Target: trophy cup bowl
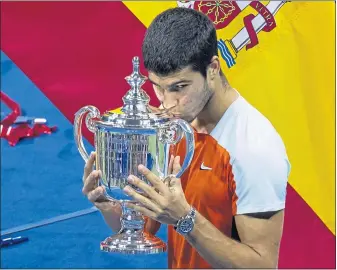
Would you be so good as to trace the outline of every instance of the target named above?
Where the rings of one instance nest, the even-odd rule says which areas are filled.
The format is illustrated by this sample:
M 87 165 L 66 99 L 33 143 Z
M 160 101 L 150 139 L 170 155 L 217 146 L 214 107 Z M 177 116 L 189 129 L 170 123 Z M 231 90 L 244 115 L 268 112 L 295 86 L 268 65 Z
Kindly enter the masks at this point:
M 99 110 L 93 106 L 86 106 L 82 108 L 75 114 L 74 127 L 74 137 L 78 150 L 85 162 L 88 160 L 89 156 L 83 145 L 81 126 L 84 116 L 87 129 L 94 133 L 96 157 L 95 167 L 103 173 L 98 185 L 105 186 L 106 192 L 105 196 L 108 200 L 120 202 L 122 208 L 121 223 L 121 230 L 116 234 L 106 238 L 100 245 L 101 251 L 133 254 L 152 254 L 166 251 L 166 244 L 159 238 L 144 231 L 144 218 L 142 214 L 126 207 L 125 202 L 133 202 L 131 198 L 123 192 L 123 188 L 130 183 L 126 180 L 131 173 L 150 184 L 138 171 L 138 165 L 142 164 L 163 180 L 169 176 L 180 177 L 190 164 L 194 154 L 194 135 L 193 130 L 189 124 L 183 120 L 172 117 L 168 117 L 163 114 L 153 114 L 148 106 L 150 98 L 141 87 L 147 78 L 139 73 L 139 57 L 133 57 L 133 73 L 125 78 L 131 87 L 123 98 L 124 105 L 121 114 L 107 112 L 101 115 Z M 175 175 L 169 175 L 168 167 L 170 156 L 169 150 L 171 146 L 177 144 L 184 136 L 186 141 L 186 154 L 180 171 Z M 134 187 L 138 193 L 143 191 Z

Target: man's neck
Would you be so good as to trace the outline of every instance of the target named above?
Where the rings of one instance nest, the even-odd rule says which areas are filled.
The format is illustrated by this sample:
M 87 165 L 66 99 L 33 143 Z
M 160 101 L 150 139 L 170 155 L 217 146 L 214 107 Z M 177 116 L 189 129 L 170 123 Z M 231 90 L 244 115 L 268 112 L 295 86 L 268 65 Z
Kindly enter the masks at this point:
M 210 134 L 222 117 L 226 111 L 230 106 L 239 96 L 239 95 L 235 89 L 228 85 L 224 85 L 220 84 L 219 88 L 216 90 L 206 106 L 197 117 L 191 124 L 196 129 L 198 133 L 203 133 Z

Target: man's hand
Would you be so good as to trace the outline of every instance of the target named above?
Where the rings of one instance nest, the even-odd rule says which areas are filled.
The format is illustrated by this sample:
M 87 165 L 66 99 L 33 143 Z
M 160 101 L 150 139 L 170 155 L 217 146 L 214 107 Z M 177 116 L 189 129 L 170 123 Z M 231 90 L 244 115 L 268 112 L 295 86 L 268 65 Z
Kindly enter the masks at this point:
M 139 165 L 138 169 L 140 173 L 146 177 L 153 186 L 150 186 L 135 176 L 130 175 L 128 179 L 129 183 L 139 188 L 144 191 L 144 196 L 138 193 L 129 186 L 125 187 L 124 191 L 140 204 L 128 203 L 128 207 L 140 212 L 146 216 L 159 222 L 165 224 L 169 224 L 176 225 L 178 221 L 184 216 L 187 215 L 191 208 L 187 202 L 181 185 L 180 179 L 172 177 L 166 179 L 166 183 L 165 183 L 143 165 Z M 173 159 L 171 157 L 171 162 L 170 166 L 172 165 L 174 174 L 178 172 L 180 168 L 180 163 L 179 165 L 180 158 L 177 157 Z
M 95 161 L 96 154 L 92 152 L 86 164 L 84 169 L 83 180 L 84 185 L 82 190 L 83 194 L 87 196 L 88 200 L 92 202 L 101 212 L 106 222 L 111 229 L 115 232 L 119 231 L 121 226 L 120 221 L 121 211 L 121 207 L 119 203 L 114 201 L 108 200 L 105 196 L 105 188 L 102 186 L 98 186 L 98 182 L 101 175 L 101 171 L 93 170 L 93 166 Z
M 225 235 L 220 231 L 210 222 L 197 211 L 196 216 L 194 229 L 184 237 L 213 268 L 277 268 L 278 252 L 282 232 L 283 218 L 283 211 L 280 211 L 269 219 L 255 218 L 243 215 L 236 216 L 235 219 L 241 242 L 238 242 Z M 179 219 L 184 216 L 190 211 L 190 207 L 184 195 L 181 184 L 180 179 L 173 178 L 166 184 L 142 165 L 140 165 L 139 170 L 150 182 L 152 186 L 148 185 L 135 176 L 131 176 L 129 182 L 144 191 L 144 196 L 138 193 L 128 186 L 124 189 L 126 193 L 133 197 L 140 205 L 129 203 L 128 206 L 161 223 L 176 225 Z M 179 166 L 179 162 L 176 157 L 174 164 L 175 167 Z

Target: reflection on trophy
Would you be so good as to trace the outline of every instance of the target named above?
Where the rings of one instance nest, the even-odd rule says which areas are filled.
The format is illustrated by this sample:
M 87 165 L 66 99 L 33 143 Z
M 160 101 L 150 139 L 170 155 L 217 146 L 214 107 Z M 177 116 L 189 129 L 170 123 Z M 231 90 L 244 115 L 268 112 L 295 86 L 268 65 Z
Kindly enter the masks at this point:
M 145 177 L 139 174 L 137 168 L 140 163 L 144 165 L 163 180 L 170 175 L 168 168 L 170 155 L 169 154 L 170 146 L 177 144 L 185 135 L 186 145 L 186 153 L 181 170 L 175 177 L 180 177 L 190 164 L 194 153 L 194 137 L 193 130 L 187 122 L 167 115 L 152 113 L 148 107 L 149 97 L 141 87 L 147 78 L 139 73 L 139 57 L 133 57 L 133 73 L 125 78 L 131 87 L 123 98 L 124 105 L 122 109 L 123 114 L 116 114 L 109 111 L 102 115 L 95 106 L 86 106 L 82 108 L 75 114 L 74 129 L 74 136 L 79 152 L 84 160 L 88 161 L 88 154 L 83 145 L 81 128 L 83 118 L 86 114 L 85 122 L 87 127 L 95 136 L 96 162 L 96 169 L 101 170 L 102 176 L 99 184 L 105 186 L 108 199 L 120 202 L 122 206 L 121 229 L 118 233 L 105 239 L 101 244 L 101 250 L 109 252 L 129 253 L 133 254 L 137 253 L 148 254 L 166 251 L 166 244 L 160 239 L 143 231 L 144 225 L 144 217 L 140 213 L 126 207 L 124 202 L 132 200 L 122 190 L 128 183 L 127 178 L 131 173 L 149 184 Z M 136 189 L 140 194 L 143 190 Z

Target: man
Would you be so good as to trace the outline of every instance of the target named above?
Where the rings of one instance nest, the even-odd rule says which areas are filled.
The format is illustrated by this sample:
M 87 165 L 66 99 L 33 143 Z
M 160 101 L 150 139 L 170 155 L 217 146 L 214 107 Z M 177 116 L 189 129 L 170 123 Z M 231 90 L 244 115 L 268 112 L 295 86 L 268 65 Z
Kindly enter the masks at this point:
M 129 186 L 123 190 L 143 206 L 129 205 L 151 219 L 146 223 L 146 230 L 155 233 L 161 224 L 169 224 L 169 268 L 277 268 L 279 248 L 282 232 L 287 182 L 290 168 L 285 148 L 281 138 L 268 120 L 245 100 L 229 83 L 221 70 L 218 56 L 216 31 L 211 21 L 204 14 L 183 7 L 168 10 L 157 16 L 148 29 L 142 47 L 144 63 L 155 92 L 163 107 L 191 123 L 195 130 L 196 146 L 194 160 L 181 179 L 172 178 L 166 185 L 141 164 L 138 169 L 152 184 L 152 188 L 133 175 L 129 177 L 129 182 L 145 191 L 144 196 L 137 193 Z M 91 171 L 95 155 L 92 155 L 85 169 L 83 191 L 94 204 L 101 210 L 106 221 L 115 232 L 120 228 L 119 219 L 120 209 L 112 203 L 104 202 L 102 187 L 94 188 L 100 172 Z M 180 165 L 179 156 L 184 156 L 185 149 L 183 143 L 177 147 L 172 166 L 174 172 L 178 170 Z

